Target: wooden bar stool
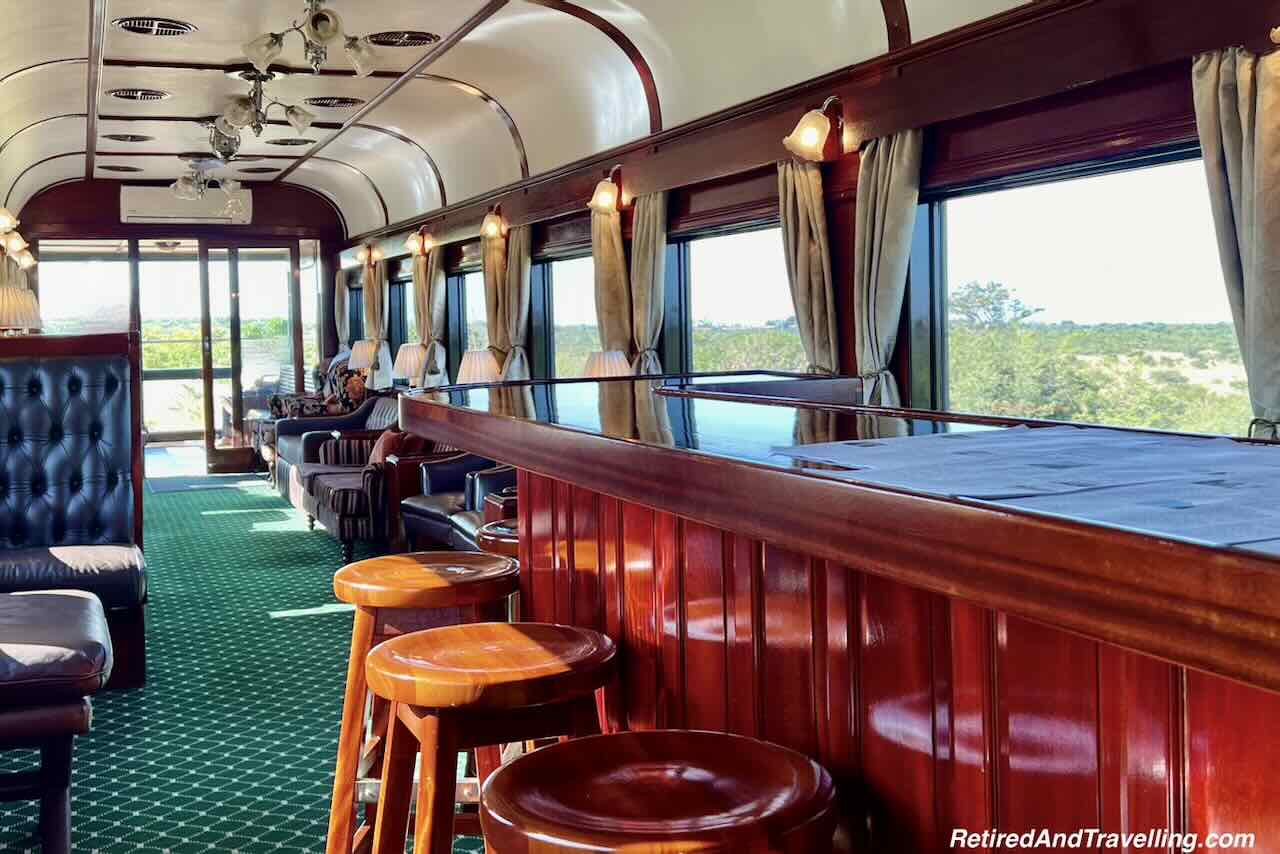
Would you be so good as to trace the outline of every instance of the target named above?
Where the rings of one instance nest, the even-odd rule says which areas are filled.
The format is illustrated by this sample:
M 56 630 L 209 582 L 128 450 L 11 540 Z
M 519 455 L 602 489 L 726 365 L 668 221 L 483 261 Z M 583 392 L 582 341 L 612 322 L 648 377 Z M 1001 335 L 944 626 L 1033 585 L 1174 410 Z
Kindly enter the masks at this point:
M 592 737 L 553 745 L 510 762 L 490 776 L 482 792 L 481 821 L 488 850 L 494 854 L 580 854 L 584 852 L 642 854 L 830 854 L 837 819 L 833 780 L 827 771 L 806 756 L 774 744 L 722 733 L 679 731 L 645 731 Z
M 493 555 L 447 551 L 392 555 L 351 563 L 334 574 L 334 590 L 338 599 L 356 606 L 326 849 L 327 854 L 346 854 L 367 849 L 372 838 L 369 824 L 356 828 L 357 778 L 378 772 L 379 758 L 385 754 L 385 733 L 389 710 L 385 701 L 374 702 L 373 714 L 367 717 L 366 659 L 375 642 L 432 626 L 505 619 L 509 597 L 518 590 L 518 567 L 514 561 Z M 497 749 L 476 757 L 481 780 L 501 762 Z M 366 727 L 371 721 L 372 737 L 362 749 Z
M 519 554 L 519 530 L 517 521 L 513 519 L 502 519 L 489 522 L 478 529 L 476 539 L 477 547 L 480 551 L 516 559 Z
M 366 670 L 370 690 L 392 703 L 374 835 L 374 854 L 402 854 L 406 839 L 415 755 L 422 754 L 414 839 L 414 854 L 450 854 L 453 842 L 457 751 L 474 747 L 546 737 L 587 735 L 599 732 L 594 693 L 611 679 L 616 648 L 609 638 L 589 630 L 557 625 L 528 623 L 483 623 L 432 629 L 398 637 L 377 645 L 369 655 Z

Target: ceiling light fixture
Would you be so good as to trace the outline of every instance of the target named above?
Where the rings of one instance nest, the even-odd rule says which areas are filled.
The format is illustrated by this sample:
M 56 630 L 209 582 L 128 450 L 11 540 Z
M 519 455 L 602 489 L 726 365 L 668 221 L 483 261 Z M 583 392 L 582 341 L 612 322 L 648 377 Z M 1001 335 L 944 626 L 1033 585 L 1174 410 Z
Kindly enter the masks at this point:
M 481 227 L 481 233 L 484 238 L 497 238 L 502 236 L 505 230 L 505 224 L 502 217 L 500 205 L 494 205 L 483 219 Z
M 28 243 L 17 230 L 20 221 L 6 208 L 0 207 L 0 255 L 10 258 L 16 262 L 21 269 L 27 270 L 36 265 L 36 259 L 28 248 Z
M 795 157 L 812 161 L 838 160 L 845 147 L 845 132 L 842 100 L 836 95 L 827 99 L 820 108 L 808 111 L 802 117 L 791 134 L 784 138 L 783 144 Z
M 593 212 L 606 214 L 616 212 L 621 205 L 622 199 L 621 174 L 621 165 L 616 165 L 606 173 L 604 179 L 598 183 L 588 206 Z
M 375 69 L 378 55 L 367 36 L 346 35 L 341 19 L 336 12 L 322 5 L 323 0 L 306 0 L 306 10 L 301 19 L 295 20 L 282 32 L 268 32 L 243 45 L 245 55 L 260 73 L 266 73 L 272 64 L 282 53 L 286 36 L 290 33 L 297 33 L 303 38 L 306 61 L 315 73 L 327 61 L 329 45 L 342 39 L 343 49 L 357 77 L 368 77 Z
M 189 163 L 189 171 L 178 178 L 170 187 L 171 191 L 176 198 L 189 201 L 195 201 L 203 199 L 209 190 L 215 188 L 221 190 L 226 197 L 222 215 L 236 220 L 246 213 L 243 186 L 237 179 L 209 176 L 208 170 L 221 164 L 216 161 L 197 159 L 191 159 Z
M 433 239 L 424 226 L 418 230 L 410 234 L 405 242 L 406 248 L 411 255 L 425 255 L 431 251 L 435 244 Z
M 226 150 L 230 154 L 222 159 L 229 160 L 238 152 L 241 131 L 245 128 L 250 128 L 256 137 L 260 137 L 267 122 L 272 108 L 280 107 L 283 111 L 285 119 L 297 133 L 305 133 L 315 121 L 315 116 L 304 108 L 267 98 L 263 84 L 276 78 L 275 73 L 250 70 L 239 75 L 251 84 L 250 92 L 246 95 L 231 97 L 221 115 L 214 120 L 210 140 L 212 148 L 221 155 Z

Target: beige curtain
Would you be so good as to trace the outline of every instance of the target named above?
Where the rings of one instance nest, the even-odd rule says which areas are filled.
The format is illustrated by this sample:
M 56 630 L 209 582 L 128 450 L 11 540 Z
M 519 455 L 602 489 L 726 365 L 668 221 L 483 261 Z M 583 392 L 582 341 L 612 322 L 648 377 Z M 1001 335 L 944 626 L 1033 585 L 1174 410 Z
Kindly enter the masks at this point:
M 897 407 L 902 399 L 888 364 L 895 344 L 904 297 L 919 188 L 923 135 L 919 129 L 871 140 L 862 151 L 857 191 L 854 254 L 854 296 L 855 344 L 858 369 L 863 381 L 863 403 Z
M 838 337 L 821 173 L 819 164 L 792 159 L 780 162 L 778 168 L 780 209 L 786 266 L 799 333 L 809 364 L 809 373 L 835 374 L 838 366 Z
M 385 260 L 366 266 L 363 291 L 364 323 L 364 339 L 376 341 L 377 347 L 377 361 L 370 373 L 370 387 L 376 389 L 389 387 L 392 383 L 392 360 L 388 338 L 388 313 L 386 309 L 389 296 Z
M 1258 57 L 1240 47 L 1198 55 L 1193 62 L 1193 86 L 1198 128 L 1206 170 L 1223 273 L 1247 377 L 1254 418 L 1249 434 L 1264 438 L 1280 438 L 1280 198 L 1280 100 L 1280 52 Z
M 503 308 L 507 266 L 507 240 L 503 234 L 492 237 L 483 237 L 482 242 L 482 268 L 485 288 L 486 324 L 490 349 L 500 367 L 505 363 L 510 346 L 510 339 L 507 332 L 505 312 Z
M 637 374 L 662 374 L 662 365 L 656 348 L 662 331 L 665 302 L 665 266 L 667 242 L 667 195 L 664 191 L 639 196 L 635 202 L 632 234 L 630 279 L 632 323 L 636 356 L 633 366 Z
M 419 342 L 427 349 L 423 375 L 420 379 L 422 387 L 427 388 L 448 384 L 445 318 L 446 288 L 446 278 L 444 266 L 444 246 L 437 246 L 424 255 L 415 255 L 413 266 L 414 296 L 414 306 L 419 328 Z
M 339 352 L 349 349 L 350 332 L 349 325 L 349 299 L 348 274 L 346 270 L 340 268 L 337 272 L 335 278 L 334 303 L 334 324 L 337 337 L 337 347 Z
M 631 291 L 622 234 L 620 213 L 616 209 L 609 211 L 593 210 L 591 214 L 592 247 L 595 287 L 595 301 L 602 351 L 620 351 L 630 358 L 633 345 Z
M 525 380 L 531 378 L 528 343 L 531 291 L 531 229 L 528 225 L 511 228 L 507 237 L 507 258 L 503 307 L 509 351 L 502 369 L 503 380 Z

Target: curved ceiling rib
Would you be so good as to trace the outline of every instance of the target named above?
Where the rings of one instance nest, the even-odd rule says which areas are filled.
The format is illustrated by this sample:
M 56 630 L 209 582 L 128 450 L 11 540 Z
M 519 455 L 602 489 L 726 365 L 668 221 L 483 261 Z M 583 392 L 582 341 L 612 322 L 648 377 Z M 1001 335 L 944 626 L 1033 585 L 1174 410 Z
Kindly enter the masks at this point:
M 4 152 L 13 141 L 22 134 L 45 124 L 63 119 L 72 118 L 87 118 L 87 113 L 67 113 L 43 118 L 35 121 L 17 130 L 2 142 L 0 142 L 0 155 L 3 155 Z
M 50 60 L 35 63 L 13 71 L 0 78 L 0 85 L 26 74 L 48 66 L 59 65 L 80 64 L 84 64 L 88 62 L 87 58 L 81 57 Z
M 419 143 L 407 136 L 390 129 L 371 124 L 357 123 L 353 127 L 385 134 L 414 147 L 421 153 L 429 167 L 441 200 L 441 206 L 447 204 L 447 198 L 445 185 L 439 167 L 426 149 Z
M 45 164 L 62 158 L 84 156 L 86 152 L 82 151 L 77 151 L 73 152 L 61 153 L 43 158 L 29 165 L 20 172 L 11 184 L 5 196 L 4 207 L 9 208 L 12 201 L 12 194 L 25 176 L 33 170 Z
M 912 43 L 909 16 L 906 4 L 906 0 L 882 0 L 890 52 L 908 47 Z
M 635 67 L 645 93 L 650 119 L 650 133 L 657 133 L 664 129 L 659 95 L 653 71 L 643 54 L 636 45 L 622 30 L 600 15 L 566 0 L 527 0 L 525 1 L 570 15 L 596 28 L 617 45 L 627 56 Z
M 314 156 L 309 159 L 319 162 L 331 163 L 343 167 L 355 173 L 364 179 L 368 184 L 378 201 L 385 221 L 389 225 L 391 221 L 387 203 L 383 195 L 373 180 L 362 170 L 346 162 L 329 157 Z
M 88 70 L 87 78 L 86 111 L 87 112 L 85 155 L 85 179 L 93 178 L 95 168 L 100 84 L 105 41 L 107 0 L 90 0 L 91 11 L 90 16 Z
M 443 83 L 481 100 L 493 110 L 508 128 L 519 158 L 522 178 L 530 177 L 528 157 L 523 138 L 513 117 L 500 101 L 475 85 L 449 77 L 427 73 L 418 74 L 417 79 Z

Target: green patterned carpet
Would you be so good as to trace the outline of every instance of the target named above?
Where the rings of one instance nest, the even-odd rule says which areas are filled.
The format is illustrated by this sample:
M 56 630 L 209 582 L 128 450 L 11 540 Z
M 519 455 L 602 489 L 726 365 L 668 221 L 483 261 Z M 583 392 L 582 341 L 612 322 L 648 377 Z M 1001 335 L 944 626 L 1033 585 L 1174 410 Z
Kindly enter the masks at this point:
M 307 532 L 304 519 L 264 485 L 145 496 L 146 550 L 151 583 L 148 610 L 149 679 L 144 690 L 102 693 L 96 698 L 94 731 L 77 741 L 73 791 L 73 850 L 87 854 L 323 852 L 351 621 L 350 613 L 335 609 L 330 580 L 340 561 L 338 544 L 321 531 Z M 0 852 L 36 852 L 34 804 L 0 804 Z M 484 850 L 477 839 L 458 842 L 457 852 Z M 11 769 L 17 756 L 0 757 L 0 768 Z

